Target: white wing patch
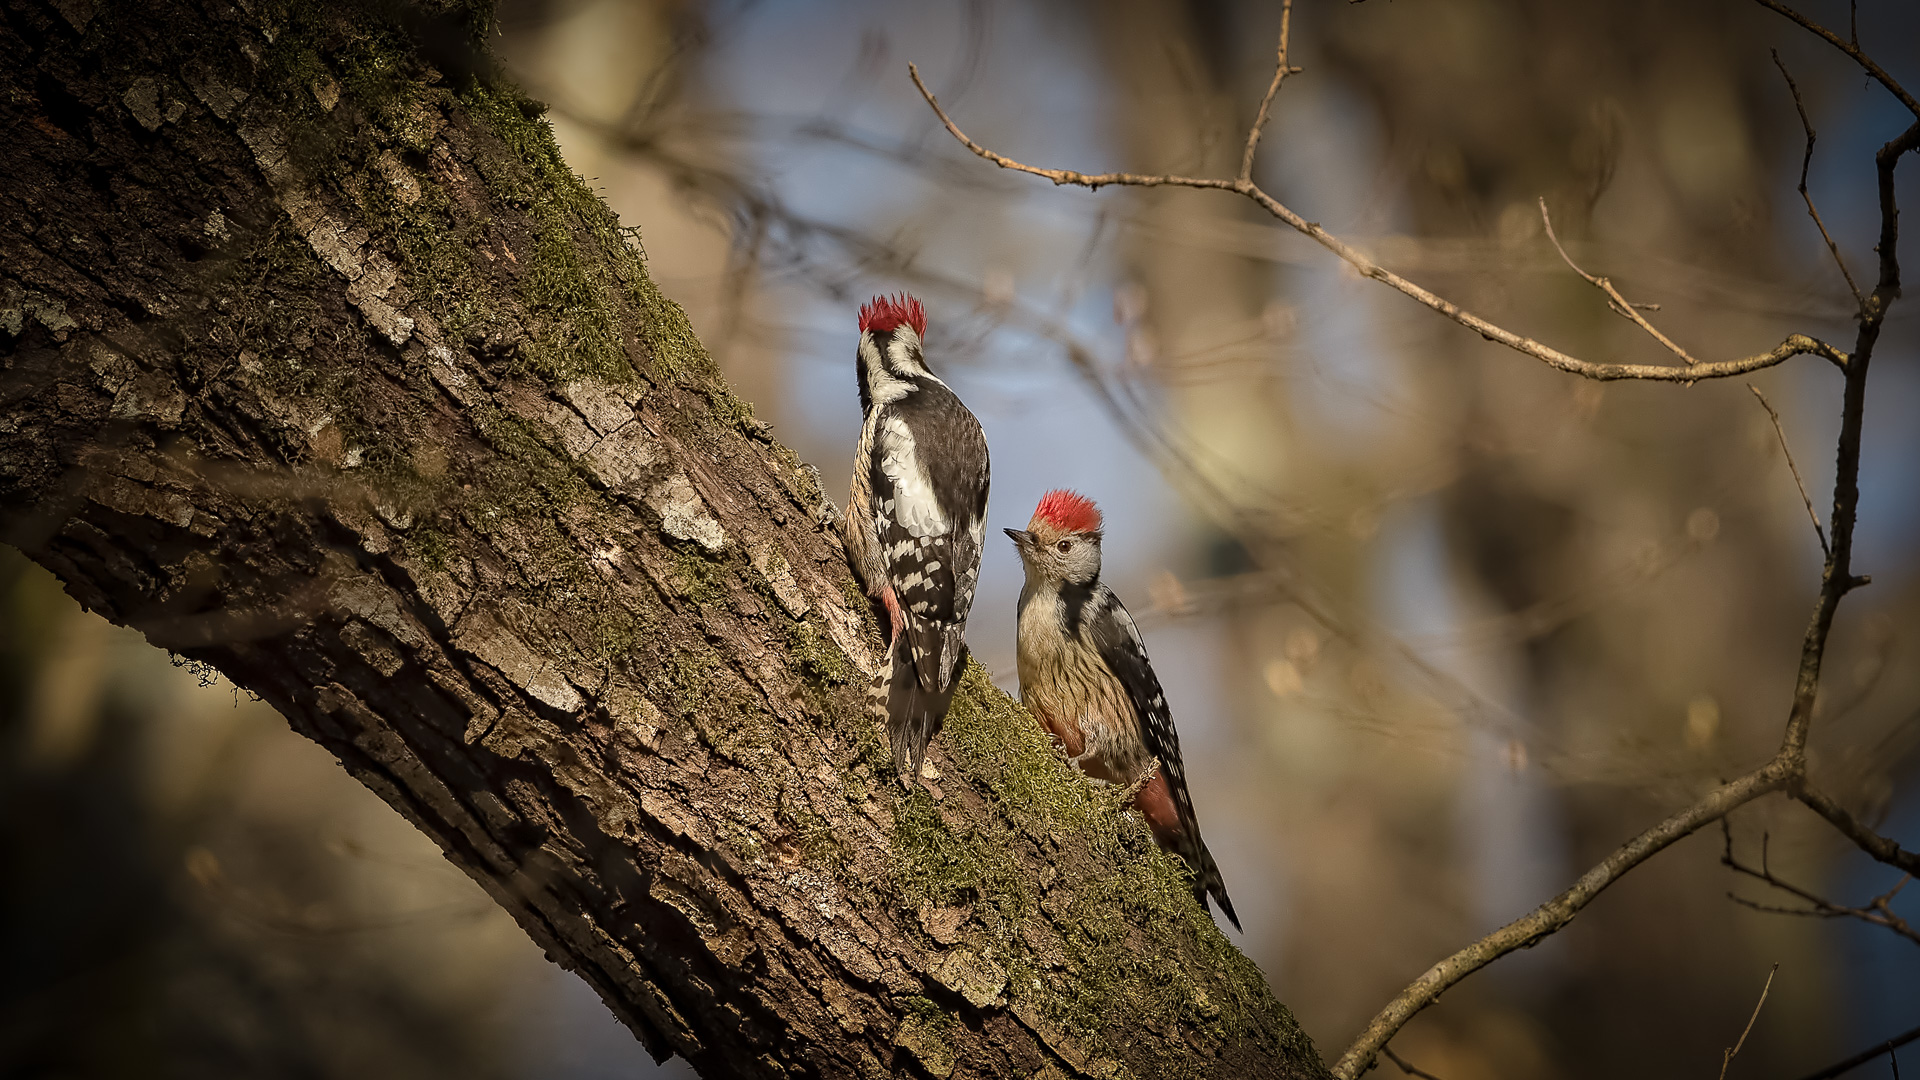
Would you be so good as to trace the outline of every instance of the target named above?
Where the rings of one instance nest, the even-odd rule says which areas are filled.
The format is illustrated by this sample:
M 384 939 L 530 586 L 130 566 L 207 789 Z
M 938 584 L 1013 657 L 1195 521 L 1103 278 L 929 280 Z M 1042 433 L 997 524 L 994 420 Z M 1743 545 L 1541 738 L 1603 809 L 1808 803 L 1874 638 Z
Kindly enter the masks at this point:
M 923 538 L 947 535 L 949 524 L 939 505 L 932 483 L 917 455 L 913 435 L 905 422 L 896 416 L 884 419 L 878 433 L 882 451 L 881 470 L 893 485 L 891 514 L 894 520 L 913 537 Z

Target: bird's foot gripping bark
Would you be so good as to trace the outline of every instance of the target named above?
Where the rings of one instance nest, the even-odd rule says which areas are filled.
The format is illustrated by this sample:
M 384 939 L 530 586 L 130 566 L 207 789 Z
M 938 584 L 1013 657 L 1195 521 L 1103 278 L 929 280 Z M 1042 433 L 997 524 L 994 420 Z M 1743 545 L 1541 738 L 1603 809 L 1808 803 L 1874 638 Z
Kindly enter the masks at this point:
M 1128 785 L 1124 791 L 1122 805 L 1131 806 L 1142 790 L 1158 776 L 1160 771 L 1160 763 L 1157 758 L 1150 761 L 1148 765 L 1132 783 Z

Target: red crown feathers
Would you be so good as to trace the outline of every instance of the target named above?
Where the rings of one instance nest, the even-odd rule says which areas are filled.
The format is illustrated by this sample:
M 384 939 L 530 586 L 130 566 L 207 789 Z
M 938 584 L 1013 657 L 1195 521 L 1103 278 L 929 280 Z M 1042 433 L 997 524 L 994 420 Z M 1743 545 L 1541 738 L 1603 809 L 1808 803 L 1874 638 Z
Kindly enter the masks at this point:
M 911 325 L 918 336 L 924 338 L 926 330 L 926 317 L 922 303 L 916 298 L 903 293 L 888 297 L 875 297 L 859 311 L 859 327 L 862 332 L 872 331 L 881 332 L 893 330 L 903 324 Z
M 1102 514 L 1090 499 L 1068 490 L 1058 489 L 1047 492 L 1042 498 L 1034 514 L 1034 523 L 1044 522 L 1060 532 L 1071 533 L 1085 533 L 1097 531 L 1103 526 Z

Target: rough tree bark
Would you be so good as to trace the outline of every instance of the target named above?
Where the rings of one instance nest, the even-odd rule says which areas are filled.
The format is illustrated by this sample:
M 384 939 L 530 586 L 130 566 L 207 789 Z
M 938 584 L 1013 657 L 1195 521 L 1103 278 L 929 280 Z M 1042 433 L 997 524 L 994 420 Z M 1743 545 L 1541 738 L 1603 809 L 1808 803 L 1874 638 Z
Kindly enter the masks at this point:
M 1326 1076 L 1324 1065 L 1253 966 L 1221 936 L 1135 820 L 1056 757 L 1020 708 L 971 668 L 935 755 L 938 797 L 901 795 L 861 701 L 878 638 L 836 540 L 811 524 L 820 493 L 800 465 L 726 388 L 678 309 L 650 281 L 638 243 L 562 163 L 536 105 L 488 72 L 475 47 L 491 17 L 485 2 L 416 7 L 209 0 L 0 2 L 0 395 L 0 498 L 8 541 L 53 571 L 85 606 L 263 697 L 435 840 L 559 962 L 586 978 L 656 1057 L 679 1053 L 710 1076 Z

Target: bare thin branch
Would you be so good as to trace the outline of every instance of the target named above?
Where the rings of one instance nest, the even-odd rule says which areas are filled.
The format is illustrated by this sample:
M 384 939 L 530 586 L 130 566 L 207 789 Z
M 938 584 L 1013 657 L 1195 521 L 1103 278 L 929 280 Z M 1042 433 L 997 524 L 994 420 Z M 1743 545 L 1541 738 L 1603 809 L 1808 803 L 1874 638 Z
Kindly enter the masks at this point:
M 1802 196 L 1810 216 L 1816 225 L 1858 306 L 1864 306 L 1865 298 L 1852 277 L 1836 244 L 1825 225 L 1810 195 L 1807 180 L 1817 136 L 1812 126 L 1796 83 L 1776 50 L 1772 50 L 1772 58 L 1786 80 L 1802 123 L 1806 138 L 1798 190 Z
M 1058 185 L 1073 185 L 1096 189 L 1106 186 L 1160 187 L 1167 186 L 1230 191 L 1251 199 L 1274 216 L 1353 266 L 1362 276 L 1381 282 L 1489 340 L 1544 362 L 1555 369 L 1598 381 L 1639 380 L 1687 383 L 1739 375 L 1777 365 L 1798 354 L 1816 354 L 1844 368 L 1848 361 L 1847 354 L 1822 341 L 1803 334 L 1792 334 L 1771 351 L 1737 359 L 1682 367 L 1592 362 L 1578 359 L 1492 323 L 1380 266 L 1371 258 L 1280 203 L 1249 180 L 1193 177 L 1167 174 L 1093 173 L 1030 166 L 988 149 L 967 136 L 945 112 L 920 77 L 916 65 L 908 65 L 913 82 L 952 136 L 972 153 L 1002 168 L 1043 177 Z
M 1603 292 L 1609 298 L 1609 307 L 1618 314 L 1632 321 L 1690 366 L 1698 365 L 1698 361 L 1639 314 L 1637 309 L 1649 306 L 1630 303 L 1615 289 L 1608 278 L 1590 274 L 1576 265 L 1558 239 L 1553 227 L 1545 198 L 1538 199 L 1546 235 L 1570 269 Z
M 1786 17 L 1831 44 L 1854 60 L 1861 68 L 1887 88 L 1916 118 L 1920 118 L 1920 102 L 1907 92 L 1883 69 L 1858 47 L 1857 38 L 1850 42 L 1777 0 L 1755 0 L 1760 4 Z
M 1755 1023 L 1767 997 L 1774 976 L 1777 972 L 1779 964 L 1776 962 L 1770 970 L 1760 996 L 1745 1028 L 1734 1045 L 1724 1052 L 1720 1080 L 1724 1080 L 1731 1061 L 1743 1046 Z
M 1820 899 L 1811 901 L 1815 906 L 1808 908 L 1796 908 L 1759 903 L 1729 892 L 1729 899 L 1742 906 L 1764 913 L 1817 918 L 1851 918 L 1884 928 L 1919 945 L 1920 932 L 1890 909 L 1891 898 L 1911 878 L 1903 878 L 1901 884 L 1887 894 L 1874 898 L 1866 908 L 1856 908 Z
M 1823 527 L 1814 508 L 1784 435 L 1783 428 L 1778 414 L 1758 388 L 1749 382 L 1748 387 L 1768 414 L 1798 490 L 1815 529 L 1824 555 L 1830 557 L 1831 553 Z
M 1724 840 L 1722 864 L 1740 874 L 1753 878 L 1806 903 L 1808 907 L 1790 907 L 1760 903 L 1729 892 L 1727 897 L 1740 905 L 1765 913 L 1818 918 L 1851 918 L 1881 927 L 1920 945 L 1920 932 L 1891 910 L 1891 903 L 1912 879 L 1912 875 L 1905 875 L 1890 889 L 1869 901 L 1865 907 L 1855 907 L 1835 902 L 1780 877 L 1771 871 L 1767 858 L 1768 838 L 1763 832 L 1761 864 L 1757 869 L 1739 861 L 1734 854 L 1732 832 L 1725 818 L 1721 822 Z
M 1920 1025 L 1875 1045 L 1848 1058 L 1806 1076 L 1801 1080 L 1832 1080 L 1859 1066 L 1883 1055 L 1891 1054 L 1900 1047 L 1920 1038 Z M 1894 1068 L 1896 1080 L 1898 1076 L 1897 1061 Z
M 1839 831 L 1874 859 L 1913 875 L 1920 875 L 1920 855 L 1903 849 L 1894 841 L 1875 833 L 1828 796 L 1802 781 L 1793 792 L 1795 798 L 1826 819 Z
M 1381 1052 L 1385 1056 L 1406 1075 L 1418 1077 L 1422 1080 L 1442 1080 L 1438 1076 L 1422 1069 L 1408 1061 L 1392 1050 L 1390 1046 L 1383 1046 Z
M 1576 881 L 1574 885 L 1539 908 L 1435 964 L 1391 1001 L 1369 1024 L 1331 1069 L 1340 1080 L 1356 1080 L 1372 1063 L 1386 1042 L 1411 1018 L 1454 984 L 1507 953 L 1532 945 L 1569 924 L 1579 912 L 1613 882 L 1664 848 L 1757 798 L 1787 786 L 1792 769 L 1783 755 L 1752 773 L 1717 788 L 1702 799 L 1628 841 Z
M 1250 129 L 1239 175 L 1239 180 L 1250 182 L 1257 149 L 1264 127 L 1268 120 L 1272 103 L 1286 75 L 1300 70 L 1289 66 L 1288 53 L 1292 0 L 1283 0 L 1277 57 L 1274 75 L 1257 111 L 1255 119 Z

